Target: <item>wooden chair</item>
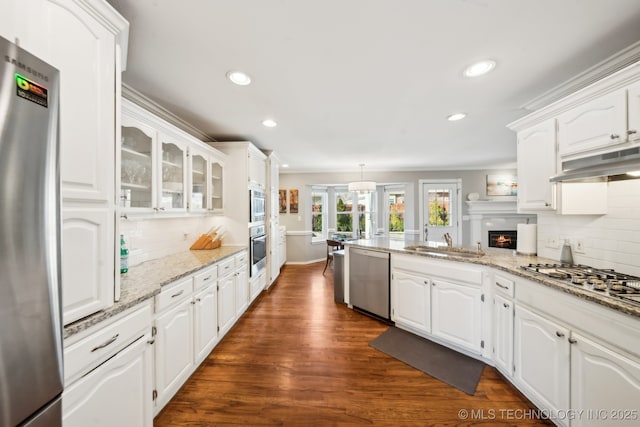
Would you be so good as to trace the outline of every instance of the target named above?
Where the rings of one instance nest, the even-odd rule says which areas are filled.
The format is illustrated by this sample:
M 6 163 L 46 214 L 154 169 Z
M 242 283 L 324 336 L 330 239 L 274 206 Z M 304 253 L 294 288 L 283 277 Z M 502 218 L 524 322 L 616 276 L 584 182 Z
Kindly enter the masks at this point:
M 329 239 L 327 241 L 327 257 L 325 266 L 323 270 L 323 276 L 325 272 L 329 264 L 330 264 L 333 259 L 333 252 L 337 250 L 340 250 L 344 248 L 343 242 L 338 241 Z

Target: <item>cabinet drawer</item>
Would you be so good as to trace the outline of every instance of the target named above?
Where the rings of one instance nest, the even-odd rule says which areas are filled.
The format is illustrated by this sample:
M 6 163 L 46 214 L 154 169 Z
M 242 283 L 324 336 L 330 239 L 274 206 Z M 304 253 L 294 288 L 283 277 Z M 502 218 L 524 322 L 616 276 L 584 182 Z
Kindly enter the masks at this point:
M 218 266 L 216 265 L 209 268 L 199 273 L 194 275 L 193 281 L 194 287 L 194 292 L 216 282 L 218 274 Z
M 234 265 L 235 261 L 233 257 L 228 259 L 227 259 L 218 263 L 218 277 L 223 277 L 233 272 L 234 270 Z
M 85 338 L 64 349 L 64 361 L 65 383 L 69 384 L 74 377 L 89 371 L 141 336 L 151 327 L 152 310 L 150 304 L 144 304 L 144 306 L 125 313 L 117 320 L 91 334 Z
M 244 251 L 239 254 L 235 255 L 234 260 L 235 258 L 235 266 L 237 267 L 243 265 L 241 264 L 246 264 L 248 257 L 248 253 L 245 251 Z
M 156 311 L 157 313 L 191 295 L 193 287 L 192 282 L 192 278 L 188 278 L 188 279 L 163 287 L 161 293 L 155 297 Z
M 494 278 L 494 288 L 497 294 L 501 294 L 510 298 L 513 298 L 514 295 L 515 283 L 513 280 L 509 279 L 504 276 L 495 273 Z

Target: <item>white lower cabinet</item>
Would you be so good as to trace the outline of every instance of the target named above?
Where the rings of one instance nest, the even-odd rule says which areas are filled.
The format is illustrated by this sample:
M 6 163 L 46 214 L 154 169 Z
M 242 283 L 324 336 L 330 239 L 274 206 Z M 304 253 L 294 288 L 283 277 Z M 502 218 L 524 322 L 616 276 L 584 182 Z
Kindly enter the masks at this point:
M 152 305 L 148 302 L 134 307 L 99 324 L 71 336 L 64 343 L 64 361 L 65 387 L 62 398 L 63 423 L 65 427 L 105 426 L 132 426 L 151 427 L 153 423 L 152 393 L 153 387 L 153 356 L 151 332 Z
M 520 390 L 540 408 L 555 413 L 560 410 L 565 410 L 569 408 L 570 355 L 569 329 L 519 305 L 515 308 L 515 325 L 514 354 L 515 360 L 514 381 Z M 568 420 L 559 418 L 558 425 L 567 425 Z
M 97 427 L 128 426 L 153 426 L 153 418 L 151 401 L 152 385 L 152 351 L 147 341 L 151 337 L 148 333 L 99 367 L 70 386 L 66 388 L 63 394 L 63 423 L 65 427 L 80 427 L 93 426 Z
M 250 303 L 254 301 L 255 299 L 266 286 L 267 284 L 267 275 L 266 271 L 264 271 L 253 279 L 249 280 L 250 296 Z M 238 280 L 241 282 L 246 282 L 248 278 L 245 271 L 244 278 L 239 276 Z
M 514 326 L 514 302 L 500 295 L 494 295 L 493 315 L 494 327 L 493 352 L 495 367 L 510 378 L 513 372 Z
M 214 347 L 218 340 L 218 333 L 217 328 L 218 324 L 217 313 L 218 309 L 217 294 L 217 288 L 215 284 L 211 284 L 206 288 L 198 292 L 194 297 L 194 352 L 196 364 L 200 363 L 204 360 Z
M 236 317 L 239 318 L 246 310 L 248 306 L 249 302 L 249 283 L 247 277 L 246 265 L 235 270 L 234 274 L 234 278 L 236 290 Z
M 224 276 L 218 279 L 218 332 L 220 337 L 227 333 L 233 325 L 236 319 L 236 299 L 235 294 L 236 290 L 235 281 L 235 277 L 233 273 Z
M 638 422 L 637 417 L 638 400 L 640 396 L 640 363 L 607 348 L 604 344 L 589 339 L 578 333 L 571 333 L 571 407 L 580 410 L 584 410 L 584 415 L 571 422 L 571 426 L 622 425 L 630 425 Z
M 431 303 L 430 299 L 431 291 L 431 280 L 425 276 L 394 270 L 392 274 L 392 320 L 398 325 L 402 325 L 408 328 L 420 332 L 431 333 Z
M 194 349 L 192 328 L 193 320 L 193 309 L 192 300 L 186 295 L 182 295 L 183 299 L 176 305 L 159 314 L 156 318 L 155 356 L 156 392 L 156 410 L 159 411 L 174 395 L 191 373 L 194 360 L 193 353 Z
M 432 334 L 449 342 L 465 348 L 477 354 L 482 352 L 483 344 L 481 336 L 482 330 L 482 292 L 480 288 L 446 281 L 435 278 L 432 282 L 431 297 L 431 320 Z

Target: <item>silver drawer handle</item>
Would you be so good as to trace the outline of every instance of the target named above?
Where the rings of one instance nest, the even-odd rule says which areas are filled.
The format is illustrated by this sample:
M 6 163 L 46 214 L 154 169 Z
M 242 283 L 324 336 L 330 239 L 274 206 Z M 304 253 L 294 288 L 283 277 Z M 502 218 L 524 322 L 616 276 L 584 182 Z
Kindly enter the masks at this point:
M 574 338 L 569 338 L 568 340 L 570 344 L 574 344 L 577 343 L 577 340 L 573 339 Z
M 627 131 L 627 134 L 630 135 L 636 134 L 638 132 L 635 130 L 631 130 L 631 129 Z
M 619 137 L 619 135 L 617 134 L 611 134 L 610 137 L 610 139 L 618 139 Z
M 507 303 L 505 303 L 503 304 L 504 308 L 509 308 L 509 304 Z
M 564 337 L 565 335 L 565 334 L 558 331 L 556 331 L 556 335 L 559 337 Z
M 171 295 L 171 298 L 174 298 L 179 296 L 183 294 L 184 290 L 182 290 L 177 293 L 173 295 Z
M 94 352 L 101 349 L 106 347 L 116 341 L 119 336 L 119 334 L 117 334 L 115 335 L 104 343 L 100 345 L 97 346 L 90 351 L 93 352 Z
M 509 288 L 510 287 L 502 285 L 498 282 L 495 282 L 496 285 L 501 288 L 508 290 Z
M 204 277 L 203 281 L 207 281 L 211 279 L 212 277 L 213 276 L 209 276 L 205 278 Z

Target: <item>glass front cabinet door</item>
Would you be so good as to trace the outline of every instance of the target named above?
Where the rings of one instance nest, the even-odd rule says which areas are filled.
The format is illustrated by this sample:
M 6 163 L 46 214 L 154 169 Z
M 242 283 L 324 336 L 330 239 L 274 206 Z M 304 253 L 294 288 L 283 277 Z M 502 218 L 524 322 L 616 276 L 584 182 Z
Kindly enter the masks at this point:
M 125 116 L 122 119 L 121 172 L 120 206 L 126 209 L 133 208 L 152 209 L 155 205 L 153 178 L 153 172 L 156 141 L 156 131 L 152 128 L 141 123 L 132 118 Z
M 187 149 L 186 144 L 167 135 L 160 134 L 161 146 L 161 159 L 159 163 L 161 165 L 160 184 L 161 191 L 159 196 L 160 198 L 157 208 L 160 211 L 186 211 L 186 191 Z
M 209 209 L 215 213 L 223 213 L 223 176 L 224 164 L 217 158 L 212 157 L 209 164 L 210 172 L 210 204 Z
M 191 165 L 190 196 L 189 210 L 192 212 L 202 211 L 206 211 L 209 209 L 208 202 L 208 190 L 209 182 L 207 174 L 208 174 L 208 156 L 204 153 L 192 148 L 190 152 Z

